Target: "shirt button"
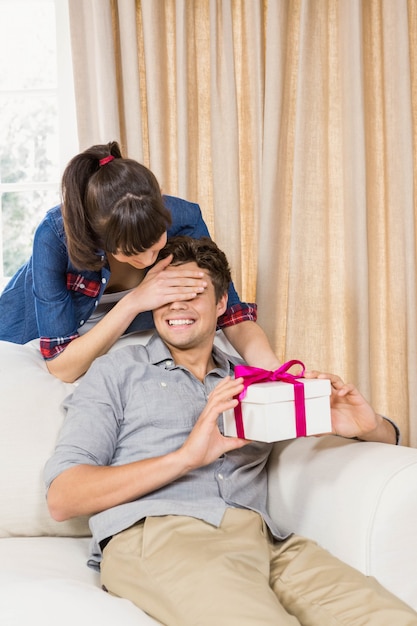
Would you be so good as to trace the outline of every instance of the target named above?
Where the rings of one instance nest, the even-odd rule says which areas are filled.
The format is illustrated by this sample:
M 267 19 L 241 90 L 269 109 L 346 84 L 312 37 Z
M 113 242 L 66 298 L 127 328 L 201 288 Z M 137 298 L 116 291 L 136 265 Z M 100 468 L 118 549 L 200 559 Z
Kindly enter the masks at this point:
M 82 320 L 80 322 L 80 326 L 82 326 L 85 322 L 86 321 Z
M 171 360 L 167 360 L 169 361 L 166 361 L 166 366 L 171 366 L 172 365 L 172 361 Z
M 164 382 L 159 383 L 161 384 L 161 387 L 165 387 L 168 385 L 166 384 L 168 383 Z
M 85 289 L 85 284 L 81 283 L 79 286 L 80 289 Z
M 223 478 L 223 474 L 219 473 L 218 476 L 219 479 L 222 480 L 223 480 L 224 476 Z
M 102 282 L 104 285 L 107 281 L 106 280 L 106 278 L 102 278 Z

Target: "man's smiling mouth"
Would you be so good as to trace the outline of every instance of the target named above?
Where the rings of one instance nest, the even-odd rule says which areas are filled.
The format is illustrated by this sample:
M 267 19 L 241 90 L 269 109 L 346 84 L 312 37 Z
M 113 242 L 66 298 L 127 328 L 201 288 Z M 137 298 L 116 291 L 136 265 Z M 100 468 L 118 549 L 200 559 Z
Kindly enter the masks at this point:
M 168 320 L 168 325 L 172 326 L 181 325 L 190 325 L 194 323 L 194 320 L 186 319 L 171 319 L 173 320 Z

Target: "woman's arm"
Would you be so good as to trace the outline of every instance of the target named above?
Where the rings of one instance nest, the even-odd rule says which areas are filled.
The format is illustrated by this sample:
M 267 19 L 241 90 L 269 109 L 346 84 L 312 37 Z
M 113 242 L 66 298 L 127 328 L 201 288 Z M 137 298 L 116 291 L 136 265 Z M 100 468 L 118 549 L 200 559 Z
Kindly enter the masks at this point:
M 48 371 L 65 382 L 72 382 L 85 373 L 95 358 L 106 353 L 121 336 L 133 320 L 139 313 L 157 308 L 173 300 L 182 301 L 192 299 L 205 288 L 204 273 L 173 266 L 168 267 L 172 257 L 167 257 L 156 264 L 148 273 L 144 279 L 138 286 L 125 296 L 89 331 L 71 341 L 59 355 L 47 362 Z
M 95 359 L 108 351 L 121 336 L 139 311 L 129 303 L 128 294 L 121 300 L 93 327 L 86 333 L 75 338 L 55 358 L 45 361 L 50 373 L 65 382 L 73 382 L 85 373 Z
M 228 326 L 222 329 L 226 337 L 235 349 L 242 357 L 248 365 L 261 368 L 268 370 L 276 370 L 281 364 L 273 351 L 266 335 L 262 328 L 256 322 L 250 321 L 245 321 L 231 326 Z

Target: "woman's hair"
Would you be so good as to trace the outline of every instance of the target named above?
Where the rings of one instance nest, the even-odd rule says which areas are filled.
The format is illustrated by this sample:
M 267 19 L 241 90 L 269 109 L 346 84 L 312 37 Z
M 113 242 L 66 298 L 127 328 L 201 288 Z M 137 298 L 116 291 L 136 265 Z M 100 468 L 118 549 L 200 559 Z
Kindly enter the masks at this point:
M 157 242 L 170 226 L 172 220 L 170 211 L 165 207 L 159 185 L 153 173 L 143 165 L 131 159 L 123 158 L 117 141 L 108 144 L 93 146 L 74 157 L 67 166 L 62 177 L 62 210 L 69 257 L 73 264 L 80 269 L 99 270 L 105 262 L 98 253 L 100 249 L 108 253 L 136 254 L 148 249 Z
M 217 303 L 226 291 L 227 293 L 231 278 L 231 270 L 226 256 L 210 238 L 206 237 L 199 239 L 194 239 L 188 236 L 176 236 L 169 239 L 167 243 L 158 255 L 158 260 L 165 258 L 171 254 L 173 254 L 172 265 L 180 265 L 191 262 L 195 262 L 199 268 L 207 270 L 211 278 L 215 291 L 216 301 Z

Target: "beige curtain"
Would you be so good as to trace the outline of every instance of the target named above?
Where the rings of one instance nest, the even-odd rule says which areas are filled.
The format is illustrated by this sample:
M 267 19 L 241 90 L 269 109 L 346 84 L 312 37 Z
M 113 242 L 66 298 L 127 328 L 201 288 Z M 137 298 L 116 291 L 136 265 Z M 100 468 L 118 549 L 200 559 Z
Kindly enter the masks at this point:
M 403 429 L 403 442 L 417 447 L 417 334 L 416 303 L 417 299 L 416 204 L 414 189 L 417 183 L 417 2 L 411 0 L 235 0 L 70 0 L 80 148 L 114 139 L 120 140 L 126 154 L 147 164 L 155 172 L 165 192 L 199 202 L 213 238 L 228 254 L 242 299 L 258 302 L 259 320 L 281 360 L 302 359 L 307 367 L 336 372 L 357 385 L 379 411 L 395 418 Z

